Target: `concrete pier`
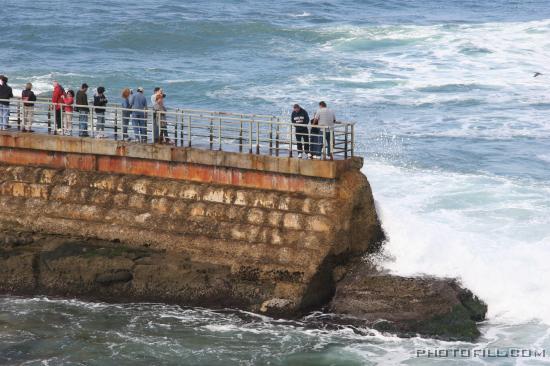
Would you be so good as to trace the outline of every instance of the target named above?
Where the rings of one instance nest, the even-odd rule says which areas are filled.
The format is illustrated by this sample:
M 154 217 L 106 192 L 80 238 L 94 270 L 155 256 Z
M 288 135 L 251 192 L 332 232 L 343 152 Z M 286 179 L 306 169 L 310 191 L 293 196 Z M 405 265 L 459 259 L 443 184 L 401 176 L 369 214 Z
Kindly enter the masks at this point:
M 361 173 L 362 159 L 356 157 L 343 160 L 308 160 L 243 153 L 216 151 L 151 144 L 11 132 L 0 132 L 0 228 L 12 231 L 102 240 L 115 247 L 152 250 L 159 255 L 180 257 L 191 263 L 200 263 L 226 282 L 202 282 L 191 293 L 188 285 L 196 282 L 197 272 L 181 272 L 177 264 L 172 272 L 177 278 L 148 275 L 149 287 L 138 281 L 140 267 L 134 264 L 128 276 L 122 276 L 123 281 L 98 281 L 121 271 L 117 264 L 100 268 L 94 276 L 84 276 L 81 272 L 98 265 L 97 258 L 88 258 L 77 268 L 69 265 L 62 270 L 52 262 L 30 281 L 24 292 L 80 294 L 79 289 L 88 289 L 88 295 L 104 291 L 116 296 L 132 299 L 154 298 L 198 305 L 216 302 L 218 306 L 231 305 L 254 311 L 296 313 L 327 302 L 334 292 L 334 270 L 350 258 L 365 253 L 383 238 L 368 180 Z M 15 262 L 0 269 L 0 291 L 15 292 L 22 286 L 11 285 L 22 263 Z M 201 289 L 223 287 L 224 299 L 208 298 Z M 57 269 L 55 280 L 40 277 Z M 31 266 L 36 266 L 34 254 L 27 258 Z M 55 245 L 38 251 L 56 250 Z

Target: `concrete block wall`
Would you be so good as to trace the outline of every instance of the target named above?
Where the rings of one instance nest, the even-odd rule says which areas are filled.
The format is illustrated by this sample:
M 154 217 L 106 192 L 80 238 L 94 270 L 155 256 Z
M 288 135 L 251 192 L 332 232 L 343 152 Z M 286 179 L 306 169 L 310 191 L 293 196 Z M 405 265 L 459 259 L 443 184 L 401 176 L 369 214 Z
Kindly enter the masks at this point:
M 263 300 L 285 299 L 291 308 L 300 309 L 324 301 L 331 291 L 330 286 L 319 286 L 319 282 L 330 280 L 332 269 L 342 257 L 364 251 L 382 236 L 367 179 L 359 172 L 357 162 L 311 162 L 316 164 L 294 171 L 279 158 L 264 159 L 265 170 L 244 169 L 258 156 L 217 152 L 210 155 L 212 160 L 201 157 L 202 164 L 181 160 L 163 160 L 168 156 L 193 156 L 199 153 L 172 148 L 148 159 L 128 155 L 132 146 L 110 141 L 101 141 L 104 155 L 73 151 L 62 137 L 38 136 L 48 139 L 47 149 L 27 145 L 16 137 L 4 134 L 0 140 L 5 146 L 0 145 L 0 228 L 107 240 L 127 245 L 183 254 L 195 262 L 229 267 L 232 274 L 243 274 L 243 280 L 270 283 L 271 287 Z M 257 302 L 250 310 L 257 310 L 262 304 Z M 301 169 L 312 174 L 298 174 Z M 140 174 L 146 166 L 148 174 Z

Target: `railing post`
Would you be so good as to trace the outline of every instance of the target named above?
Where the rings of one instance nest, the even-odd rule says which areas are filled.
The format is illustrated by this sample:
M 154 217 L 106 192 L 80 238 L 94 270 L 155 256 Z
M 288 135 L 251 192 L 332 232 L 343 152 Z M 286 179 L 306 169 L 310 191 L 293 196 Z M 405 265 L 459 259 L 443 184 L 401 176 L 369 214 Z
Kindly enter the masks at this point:
M 335 138 L 334 133 L 334 128 L 329 128 L 329 139 L 330 155 L 330 159 L 333 160 L 334 158 L 335 153 L 334 148 L 334 142 Z
M 60 114 L 59 112 L 60 117 L 60 121 L 57 122 L 60 123 L 61 128 L 57 128 L 57 125 L 56 128 L 56 135 L 59 130 L 62 132 L 59 134 L 63 135 L 64 133 L 64 112 L 64 104 L 62 103 L 60 103 Z
M 178 121 L 179 109 L 176 109 L 175 119 L 174 130 L 174 145 L 177 146 L 178 146 Z
M 117 140 L 118 140 L 118 108 L 115 108 L 114 125 L 114 139 Z
M 321 128 L 322 138 L 322 157 L 324 161 L 326 158 L 326 130 L 323 126 L 323 128 Z
M 180 111 L 180 146 L 183 147 L 184 145 L 185 128 L 184 127 L 185 122 L 184 120 L 184 116 L 183 112 Z
M 275 153 L 276 156 L 279 156 L 279 149 L 280 145 L 279 141 L 280 137 L 280 118 L 277 118 L 276 131 L 276 140 L 275 144 L 276 148 Z
M 209 120 L 210 127 L 209 125 L 209 136 L 210 150 L 214 149 L 213 148 L 213 120 L 211 117 Z
M 222 121 L 221 116 L 219 119 L 218 132 L 219 149 L 221 152 L 222 148 Z
M 273 117 L 271 117 L 270 120 L 269 126 L 270 130 L 269 135 L 269 152 L 270 156 L 274 154 L 272 153 L 273 147 Z
M 51 105 L 48 105 L 47 121 L 48 129 L 48 134 L 51 134 Z
M 252 154 L 252 133 L 253 119 L 250 123 L 249 121 L 249 144 L 248 142 L 249 148 L 249 153 Z
M 354 156 L 355 144 L 354 124 L 351 124 L 351 154 L 352 158 Z
M 95 137 L 94 122 L 94 111 L 95 107 L 94 106 L 90 106 L 90 121 L 89 132 L 92 137 Z
M 191 115 L 189 115 L 188 120 L 188 146 L 190 147 L 192 146 L 191 137 L 192 130 L 191 123 Z
M 308 141 L 308 146 L 307 153 L 308 157 L 313 157 L 314 151 L 312 150 L 317 148 L 315 147 L 312 148 L 312 144 L 311 129 L 312 129 L 311 124 L 307 127 Z
M 347 159 L 348 157 L 348 124 L 345 124 L 345 133 L 344 150 L 344 158 Z
M 21 120 L 21 101 L 18 101 L 17 108 L 17 126 L 18 130 L 20 130 Z
M 292 157 L 293 155 L 293 138 L 292 127 L 293 126 L 289 125 L 289 137 L 290 135 L 289 142 L 289 157 Z
M 256 138 L 256 154 L 260 154 L 260 122 L 256 122 L 256 131 L 257 129 Z
M 240 120 L 240 124 L 239 141 L 239 152 L 242 152 L 243 150 L 243 123 L 242 118 L 243 120 L 243 116 L 241 113 Z
M 161 139 L 162 128 L 161 125 L 161 112 L 159 111 L 156 112 L 157 130 L 157 139 L 156 143 L 160 143 Z

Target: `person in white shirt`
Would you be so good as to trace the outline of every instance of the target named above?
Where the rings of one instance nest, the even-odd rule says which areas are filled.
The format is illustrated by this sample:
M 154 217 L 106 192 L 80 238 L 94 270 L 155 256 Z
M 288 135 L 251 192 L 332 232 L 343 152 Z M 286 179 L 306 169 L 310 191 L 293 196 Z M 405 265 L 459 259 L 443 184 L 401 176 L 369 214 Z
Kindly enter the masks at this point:
M 158 93 L 161 88 L 160 87 L 156 87 L 155 86 L 154 91 L 150 98 L 151 100 L 151 104 L 153 107 L 156 101 L 156 97 Z
M 326 127 L 321 129 L 325 131 L 325 142 L 328 156 L 332 157 L 331 152 L 331 142 L 333 139 L 333 127 L 336 122 L 336 118 L 335 114 L 332 110 L 328 108 L 326 103 L 322 100 L 319 104 L 319 110 L 315 113 L 314 118 L 314 123 L 320 127 Z

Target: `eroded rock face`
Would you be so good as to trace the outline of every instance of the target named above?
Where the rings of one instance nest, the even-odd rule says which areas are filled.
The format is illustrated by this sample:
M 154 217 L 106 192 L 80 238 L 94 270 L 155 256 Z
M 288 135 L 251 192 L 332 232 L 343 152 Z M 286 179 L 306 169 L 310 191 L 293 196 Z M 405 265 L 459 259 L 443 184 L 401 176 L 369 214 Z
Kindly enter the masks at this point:
M 295 317 L 301 315 L 295 303 L 287 298 L 273 297 L 274 282 L 263 280 L 253 271 L 232 272 L 229 266 L 197 262 L 182 254 L 124 245 L 120 243 L 39 234 L 5 233 L 0 233 L 0 293 L 31 295 L 36 294 L 94 299 L 111 302 L 138 301 L 150 301 L 216 308 L 233 307 L 279 317 Z M 337 266 L 330 277 L 328 270 L 320 271 L 327 276 L 318 282 L 326 285 L 311 291 L 329 291 L 334 285 L 325 281 L 337 281 L 335 294 L 327 309 L 336 316 L 327 316 L 319 326 L 330 324 L 375 328 L 405 336 L 420 335 L 453 340 L 474 340 L 479 334 L 476 323 L 484 319 L 487 309 L 486 305 L 452 279 L 401 277 L 382 272 L 365 261 L 355 261 L 351 264 Z
M 193 306 L 208 306 L 216 308 L 233 307 L 257 311 L 261 303 L 273 290 L 273 283 L 256 279 L 251 281 L 248 274 L 232 273 L 228 266 L 194 262 L 186 255 L 144 248 L 137 248 L 104 241 L 41 235 L 2 233 L 0 237 L 0 293 L 24 295 L 34 295 L 38 294 L 95 299 L 112 302 L 135 301 L 150 301 L 172 303 Z
M 330 311 L 345 316 L 338 319 L 339 323 L 372 327 L 379 330 L 394 332 L 407 336 L 421 335 L 452 340 L 473 340 L 480 335 L 476 322 L 483 320 L 488 307 L 468 290 L 464 288 L 454 279 L 441 279 L 430 277 L 401 277 L 382 272 L 367 262 L 360 261 L 353 264 L 347 274 L 337 285 L 336 293 L 330 304 Z

